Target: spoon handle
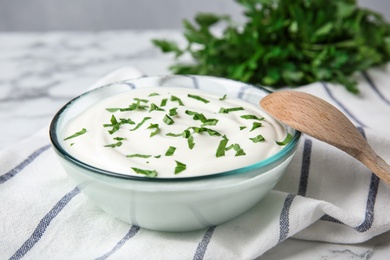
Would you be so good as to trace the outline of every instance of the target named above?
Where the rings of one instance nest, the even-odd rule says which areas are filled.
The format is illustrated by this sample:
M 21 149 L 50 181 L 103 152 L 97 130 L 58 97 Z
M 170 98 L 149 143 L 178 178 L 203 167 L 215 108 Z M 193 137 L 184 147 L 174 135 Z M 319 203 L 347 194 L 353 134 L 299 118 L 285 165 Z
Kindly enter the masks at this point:
M 379 156 L 372 150 L 370 151 L 372 152 L 362 153 L 357 159 L 359 160 L 371 170 L 372 172 L 389 185 L 390 185 L 390 165 L 388 164 Z

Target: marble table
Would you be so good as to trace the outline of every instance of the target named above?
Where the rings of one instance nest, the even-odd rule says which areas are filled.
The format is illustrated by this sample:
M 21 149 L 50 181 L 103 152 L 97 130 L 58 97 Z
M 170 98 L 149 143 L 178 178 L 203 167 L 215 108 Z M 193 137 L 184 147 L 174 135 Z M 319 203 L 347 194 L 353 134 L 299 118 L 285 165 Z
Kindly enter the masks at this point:
M 62 32 L 38 33 L 0 33 L 0 150 L 12 145 L 22 139 L 28 137 L 49 123 L 55 112 L 66 102 L 82 92 L 104 75 L 118 68 L 125 66 L 134 66 L 148 75 L 159 75 L 169 73 L 168 67 L 173 61 L 171 56 L 163 54 L 150 43 L 151 38 L 167 38 L 182 41 L 180 33 L 176 31 L 161 30 L 159 31 L 111 31 L 95 33 L 91 32 L 82 33 Z M 263 255 L 260 259 L 390 259 L 390 233 L 386 233 L 361 244 L 353 245 L 335 244 L 288 239 Z

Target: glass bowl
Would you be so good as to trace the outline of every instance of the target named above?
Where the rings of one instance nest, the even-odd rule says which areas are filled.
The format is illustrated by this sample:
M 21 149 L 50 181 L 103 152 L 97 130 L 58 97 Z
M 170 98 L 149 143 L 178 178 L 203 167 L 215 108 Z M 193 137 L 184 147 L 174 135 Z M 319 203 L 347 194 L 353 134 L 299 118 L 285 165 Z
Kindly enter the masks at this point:
M 65 171 L 78 187 L 90 200 L 107 213 L 125 222 L 144 228 L 161 231 L 190 231 L 217 225 L 230 220 L 249 210 L 265 196 L 276 184 L 282 176 L 293 157 L 297 148 L 301 133 L 285 125 L 286 130 L 293 136 L 292 140 L 278 152 L 272 156 L 248 166 L 229 171 L 194 177 L 160 178 L 149 178 L 141 176 L 132 176 L 100 169 L 90 165 L 69 154 L 63 145 L 63 130 L 67 122 L 100 100 L 109 96 L 140 88 L 159 87 L 191 88 L 203 90 L 223 96 L 241 99 L 252 104 L 259 105 L 259 101 L 271 92 L 263 88 L 231 80 L 208 76 L 186 76 L 171 75 L 163 76 L 145 77 L 113 83 L 87 92 L 72 100 L 59 110 L 52 120 L 50 127 L 50 136 L 52 144 Z

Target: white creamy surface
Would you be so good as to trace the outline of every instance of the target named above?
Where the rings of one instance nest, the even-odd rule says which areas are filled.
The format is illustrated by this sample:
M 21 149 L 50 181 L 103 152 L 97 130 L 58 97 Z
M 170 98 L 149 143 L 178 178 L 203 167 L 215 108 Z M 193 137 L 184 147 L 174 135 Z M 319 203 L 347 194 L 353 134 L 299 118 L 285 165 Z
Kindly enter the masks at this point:
M 63 137 L 68 137 L 85 128 L 87 132 L 74 138 L 65 141 L 64 145 L 68 152 L 80 160 L 96 167 L 119 173 L 143 176 L 134 172 L 133 168 L 156 171 L 158 177 L 186 177 L 216 173 L 235 169 L 258 162 L 274 154 L 284 147 L 274 141 L 283 141 L 287 134 L 284 126 L 265 114 L 260 108 L 241 100 L 228 98 L 221 100 L 222 96 L 211 95 L 203 91 L 192 89 L 168 88 L 146 88 L 133 90 L 104 99 L 91 107 L 70 122 L 66 126 Z M 167 136 L 168 133 L 180 134 L 190 127 L 201 127 L 202 121 L 194 120 L 192 115 L 187 115 L 186 111 L 201 113 L 208 119 L 218 119 L 218 124 L 204 127 L 218 132 L 220 136 L 211 135 L 206 132 L 196 133 L 190 129 L 194 145 L 192 149 L 189 148 L 188 139 L 182 136 Z M 224 135 L 228 138 L 227 148 L 232 144 L 239 144 L 244 151 L 245 155 L 236 156 L 236 151 L 232 149 L 226 151 L 224 156 L 216 157 L 217 149 Z M 130 118 L 135 124 L 121 124 L 119 130 L 110 134 L 111 127 L 102 127 L 110 123 L 113 114 L 117 120 Z M 121 111 L 109 112 L 106 108 L 126 108 L 135 103 L 137 98 L 147 100 L 138 104 L 147 106 L 146 110 Z M 170 125 L 164 123 L 164 118 L 172 108 L 177 108 L 177 114 L 169 117 L 175 122 Z M 175 175 L 176 160 L 186 165 L 186 169 Z M 221 108 L 236 108 L 241 107 L 245 109 L 227 113 L 219 113 Z M 205 103 L 195 98 L 189 98 L 188 93 L 203 98 L 211 102 Z M 255 143 L 250 139 L 262 134 L 265 140 Z M 255 115 L 263 120 L 241 118 L 241 115 Z M 170 146 L 177 148 L 172 156 L 165 155 Z M 159 134 L 150 136 L 157 128 L 147 128 L 153 124 L 158 124 Z M 127 157 L 134 154 L 148 155 L 150 158 Z M 185 106 L 171 100 L 172 95 L 179 98 Z M 165 111 L 149 110 L 152 104 L 156 105 Z M 137 129 L 132 131 L 144 118 L 150 118 Z M 252 130 L 253 122 L 262 123 L 261 127 Z M 122 145 L 112 148 L 105 145 L 118 143 L 120 141 Z M 160 106 L 163 99 L 167 100 L 166 106 Z M 151 92 L 160 94 L 150 96 Z M 126 140 L 114 140 L 119 137 Z M 247 128 L 241 130 L 242 125 Z

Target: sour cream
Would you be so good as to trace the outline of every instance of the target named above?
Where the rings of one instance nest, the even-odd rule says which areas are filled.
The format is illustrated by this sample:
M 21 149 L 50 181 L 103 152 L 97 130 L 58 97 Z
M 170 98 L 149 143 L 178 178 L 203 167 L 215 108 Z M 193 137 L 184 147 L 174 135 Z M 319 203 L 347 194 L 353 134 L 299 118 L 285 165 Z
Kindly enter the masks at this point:
M 232 170 L 253 164 L 269 157 L 284 148 L 275 142 L 285 140 L 287 133 L 285 127 L 277 121 L 265 114 L 259 107 L 241 100 L 212 94 L 194 89 L 170 88 L 142 88 L 105 98 L 92 106 L 69 122 L 65 127 L 63 135 L 65 149 L 74 157 L 92 166 L 113 172 L 130 175 L 169 178 L 207 175 Z

